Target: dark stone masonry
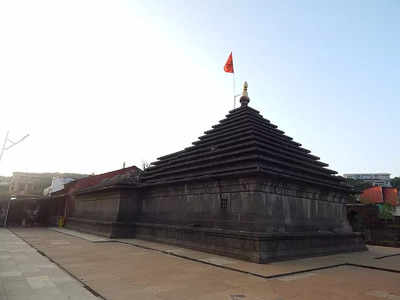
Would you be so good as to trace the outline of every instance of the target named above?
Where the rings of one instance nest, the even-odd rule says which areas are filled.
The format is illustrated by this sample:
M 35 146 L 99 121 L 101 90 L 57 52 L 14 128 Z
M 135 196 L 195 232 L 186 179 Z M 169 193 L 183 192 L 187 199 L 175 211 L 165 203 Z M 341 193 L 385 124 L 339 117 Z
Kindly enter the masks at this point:
M 245 85 L 240 107 L 229 112 L 225 119 L 215 125 L 188 148 L 160 158 L 129 184 L 112 183 L 101 188 L 74 194 L 75 207 L 66 223 L 67 227 L 111 237 L 133 237 L 172 244 L 261 263 L 278 260 L 343 252 L 366 250 L 363 239 L 359 233 L 354 233 L 348 223 L 344 205 L 351 191 L 342 177 L 338 176 L 316 157 L 260 115 L 258 111 L 248 106 L 247 83 Z

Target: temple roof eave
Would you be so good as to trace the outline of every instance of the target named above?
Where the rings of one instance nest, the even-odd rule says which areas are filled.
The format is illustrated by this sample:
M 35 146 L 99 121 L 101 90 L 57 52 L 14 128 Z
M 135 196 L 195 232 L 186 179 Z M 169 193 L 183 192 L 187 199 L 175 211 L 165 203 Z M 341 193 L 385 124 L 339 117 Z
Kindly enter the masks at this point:
M 310 184 L 335 191 L 345 192 L 348 193 L 351 189 L 349 186 L 340 184 L 334 185 L 324 182 L 316 181 L 300 177 L 287 174 L 282 174 L 277 171 L 262 169 L 253 168 L 247 170 L 233 171 L 217 174 L 208 174 L 197 176 L 186 176 L 182 178 L 169 179 L 145 182 L 140 184 L 137 188 L 146 188 L 146 187 L 163 185 L 184 183 L 188 182 L 201 181 L 213 180 L 233 177 L 244 176 L 266 176 L 271 177 L 277 180 L 286 180 L 303 184 Z

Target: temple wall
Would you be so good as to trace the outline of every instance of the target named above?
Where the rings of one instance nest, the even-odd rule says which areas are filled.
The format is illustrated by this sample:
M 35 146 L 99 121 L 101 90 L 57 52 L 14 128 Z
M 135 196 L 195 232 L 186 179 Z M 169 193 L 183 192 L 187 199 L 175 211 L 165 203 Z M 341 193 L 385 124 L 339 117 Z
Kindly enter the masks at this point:
M 134 227 L 130 223 L 137 212 L 140 203 L 137 199 L 137 190 L 124 190 L 119 188 L 108 191 L 97 191 L 86 194 L 76 194 L 74 200 L 75 204 L 75 208 L 66 222 L 66 227 L 77 230 L 96 234 L 108 237 L 134 237 Z
M 87 219 L 93 219 L 105 221 L 116 221 L 118 216 L 119 207 L 120 199 L 120 193 L 117 189 L 116 191 L 102 192 L 93 193 L 87 194 L 75 195 L 75 209 L 73 213 L 72 217 L 83 217 Z
M 263 232 L 281 232 L 336 231 L 352 232 L 348 224 L 344 204 L 346 194 L 320 188 L 269 179 L 264 177 L 248 177 L 246 178 L 216 180 L 184 184 L 178 184 L 152 187 L 143 192 L 141 197 L 142 206 L 139 221 L 148 223 L 171 224 L 199 227 L 222 228 L 236 230 Z
M 136 190 L 120 190 L 120 207 L 118 212 L 118 216 L 117 220 L 120 222 L 130 222 L 135 221 L 136 216 L 137 216 L 140 211 L 141 207 L 140 195 L 138 191 Z
M 365 250 L 365 246 L 361 235 L 346 229 L 346 216 L 343 203 L 345 195 L 331 192 L 326 190 L 258 177 L 246 177 L 248 178 L 215 180 L 159 186 L 142 187 L 135 189 L 122 189 L 118 188 L 108 191 L 96 191 L 86 194 L 75 194 L 75 209 L 72 216 L 66 221 L 66 227 L 108 237 L 135 238 L 166 243 L 222 255 L 244 259 L 260 263 L 265 263 L 276 260 L 344 252 Z
M 362 236 L 358 233 L 333 233 L 327 232 L 323 233 L 319 232 L 299 233 L 255 233 L 243 231 L 234 231 L 223 229 L 219 229 L 149 223 L 135 223 L 135 238 L 165 243 L 207 252 L 252 261 L 258 263 L 266 263 L 278 260 L 283 260 L 297 258 L 366 250 Z

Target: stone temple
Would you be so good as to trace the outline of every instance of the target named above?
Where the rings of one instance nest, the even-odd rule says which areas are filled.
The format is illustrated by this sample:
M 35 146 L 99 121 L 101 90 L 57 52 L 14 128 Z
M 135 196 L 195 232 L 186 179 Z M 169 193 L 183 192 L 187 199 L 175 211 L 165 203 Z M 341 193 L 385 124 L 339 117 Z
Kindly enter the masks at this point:
M 262 116 L 259 112 L 248 105 L 250 100 L 247 93 L 247 83 L 245 83 L 240 107 L 230 111 L 226 118 L 215 125 L 189 147 L 177 152 L 159 158 L 151 167 L 120 183 L 116 180 L 85 191 L 76 190 L 73 194 L 74 208 L 65 222 L 68 227 L 112 237 L 133 237 L 172 244 L 261 263 L 278 260 L 335 253 L 366 250 L 362 235 L 353 232 L 348 223 L 344 205 L 351 191 L 342 177 L 338 176 L 316 157 Z

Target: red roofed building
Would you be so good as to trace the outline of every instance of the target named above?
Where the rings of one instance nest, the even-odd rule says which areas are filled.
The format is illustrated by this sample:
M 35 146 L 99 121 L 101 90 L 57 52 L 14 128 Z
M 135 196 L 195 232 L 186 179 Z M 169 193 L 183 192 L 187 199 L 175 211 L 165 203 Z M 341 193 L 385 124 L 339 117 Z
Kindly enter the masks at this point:
M 397 188 L 383 188 L 383 194 L 384 202 L 393 205 L 391 206 L 395 206 L 399 205 L 399 201 L 398 192 Z
M 376 186 L 365 189 L 360 196 L 360 201 L 363 203 L 370 204 L 372 203 L 377 204 L 384 203 L 383 196 L 382 187 L 380 186 Z
M 72 182 L 67 185 L 66 188 L 68 191 L 68 193 L 76 192 L 85 190 L 90 189 L 108 186 L 113 184 L 121 184 L 124 178 L 128 176 L 134 176 L 132 177 L 138 176 L 141 170 L 135 166 L 129 167 L 113 171 L 97 175 L 92 175 Z
M 385 204 L 385 203 L 389 204 L 393 206 L 397 206 L 399 203 L 398 195 L 398 191 L 397 188 L 387 187 L 375 186 L 364 190 L 361 195 L 359 200 L 363 203 L 370 204 Z

